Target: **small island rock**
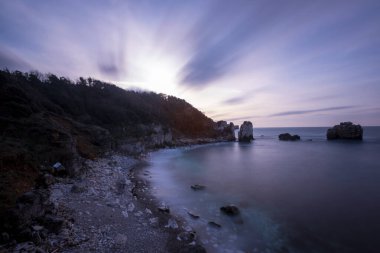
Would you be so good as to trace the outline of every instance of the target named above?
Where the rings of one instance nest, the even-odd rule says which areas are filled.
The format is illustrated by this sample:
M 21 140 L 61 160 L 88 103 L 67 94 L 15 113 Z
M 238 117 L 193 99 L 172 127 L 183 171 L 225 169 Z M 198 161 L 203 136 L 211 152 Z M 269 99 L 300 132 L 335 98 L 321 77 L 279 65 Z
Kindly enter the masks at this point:
M 237 207 L 233 205 L 226 205 L 228 206 L 224 206 L 220 208 L 221 211 L 228 215 L 229 215 L 233 216 L 239 214 L 240 211 L 239 211 L 238 207 Z
M 242 124 L 238 133 L 238 136 L 239 142 L 249 142 L 252 140 L 254 140 L 253 135 L 253 126 L 251 122 L 249 121 L 244 121 L 244 123 Z
M 205 189 L 205 186 L 204 185 L 194 184 L 195 185 L 191 185 L 191 189 L 196 190 L 194 191 L 201 190 Z
M 279 140 L 284 141 L 293 141 L 300 140 L 300 136 L 298 135 L 292 135 L 288 133 L 284 133 L 279 135 Z
M 356 125 L 351 122 L 343 122 L 338 125 L 335 125 L 334 127 L 327 130 L 327 138 L 328 140 L 339 139 L 351 139 L 362 140 L 363 136 L 363 130 L 361 126 L 362 125 Z

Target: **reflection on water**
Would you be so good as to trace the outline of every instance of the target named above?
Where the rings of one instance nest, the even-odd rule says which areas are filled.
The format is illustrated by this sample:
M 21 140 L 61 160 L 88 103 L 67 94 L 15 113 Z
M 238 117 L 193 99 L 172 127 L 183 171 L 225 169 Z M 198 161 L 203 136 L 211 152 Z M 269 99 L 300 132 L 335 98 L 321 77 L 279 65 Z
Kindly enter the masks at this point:
M 193 149 L 164 150 L 151 154 L 150 165 L 147 169 L 151 172 L 155 195 L 171 206 L 172 211 L 184 217 L 199 233 L 208 250 L 218 252 L 298 252 L 377 252 L 380 247 L 378 236 L 380 232 L 380 186 L 380 162 L 377 157 L 380 150 L 380 128 L 365 129 L 365 138 L 364 142 L 324 141 L 325 128 L 299 128 L 295 129 L 255 129 L 256 140 L 251 144 L 230 143 L 204 146 Z M 232 218 L 221 214 L 218 208 L 227 204 L 234 204 L 240 208 L 241 216 Z M 300 135 L 303 141 L 297 142 L 281 142 L 276 139 L 277 134 L 287 132 Z M 201 184 L 206 186 L 206 190 L 194 191 L 189 186 L 193 184 Z M 201 219 L 193 219 L 187 214 L 188 210 L 200 215 Z M 207 225 L 210 220 L 222 225 L 220 229 Z

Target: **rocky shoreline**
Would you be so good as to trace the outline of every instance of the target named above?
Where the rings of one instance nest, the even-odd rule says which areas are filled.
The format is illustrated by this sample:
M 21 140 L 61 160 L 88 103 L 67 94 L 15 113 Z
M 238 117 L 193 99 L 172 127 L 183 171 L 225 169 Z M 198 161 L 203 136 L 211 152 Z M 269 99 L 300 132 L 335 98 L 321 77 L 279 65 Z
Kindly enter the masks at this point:
M 29 233 L 20 244 L 11 238 L 1 246 L 0 252 L 138 252 L 206 252 L 203 247 L 199 245 L 194 231 L 179 219 L 170 215 L 170 211 L 163 211 L 161 203 L 150 195 L 148 182 L 143 178 L 150 175 L 146 172 L 142 172 L 145 162 L 143 158 L 138 159 L 118 154 L 112 153 L 96 160 L 86 160 L 83 164 L 80 176 L 75 178 L 61 177 L 55 178 L 55 183 L 43 189 L 45 196 L 44 205 L 40 205 L 40 202 L 34 204 L 43 209 L 40 217 L 33 217 L 25 226 Z M 50 216 L 59 221 L 55 227 L 49 227 L 48 223 L 39 222 Z M 37 189 L 31 192 L 38 191 L 42 189 Z

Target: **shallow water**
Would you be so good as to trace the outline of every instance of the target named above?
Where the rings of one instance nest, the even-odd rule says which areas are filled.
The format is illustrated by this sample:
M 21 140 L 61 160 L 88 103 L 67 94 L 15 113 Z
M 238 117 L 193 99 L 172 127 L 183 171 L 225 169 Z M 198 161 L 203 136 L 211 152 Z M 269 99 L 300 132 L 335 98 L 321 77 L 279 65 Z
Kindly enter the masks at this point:
M 170 206 L 173 212 L 184 217 L 189 224 L 198 232 L 207 249 L 211 252 L 297 252 L 378 252 L 380 245 L 380 127 L 369 127 L 364 129 L 364 141 L 325 141 L 326 128 L 276 128 L 254 129 L 255 140 L 252 144 L 228 143 L 180 149 L 162 150 L 151 155 L 149 169 L 155 195 Z M 218 208 L 229 203 L 237 205 L 242 213 L 237 217 L 229 217 L 222 214 Z M 278 142 L 277 135 L 285 132 L 301 135 L 302 140 L 298 142 Z M 194 191 L 189 186 L 193 184 L 201 184 L 206 186 L 206 190 Z M 221 229 L 209 226 L 208 221 L 214 221 L 222 225 Z M 190 211 L 200 215 L 201 219 L 193 219 L 186 213 Z

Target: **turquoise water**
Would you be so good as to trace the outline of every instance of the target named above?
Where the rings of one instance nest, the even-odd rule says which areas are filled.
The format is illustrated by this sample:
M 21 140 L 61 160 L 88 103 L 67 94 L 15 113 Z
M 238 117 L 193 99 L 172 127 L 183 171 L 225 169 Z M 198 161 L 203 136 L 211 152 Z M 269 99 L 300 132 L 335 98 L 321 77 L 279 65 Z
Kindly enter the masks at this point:
M 150 171 L 154 194 L 171 207 L 172 212 L 185 218 L 187 223 L 197 231 L 209 252 L 379 252 L 380 245 L 380 127 L 366 127 L 364 131 L 364 141 L 325 141 L 326 128 L 276 128 L 254 129 L 255 140 L 251 144 L 229 143 L 201 146 L 194 148 L 163 150 L 150 154 L 150 166 L 145 169 Z M 235 204 L 242 211 L 239 217 L 228 217 L 219 212 L 219 208 L 227 204 Z M 277 135 L 285 132 L 301 135 L 302 140 L 298 142 L 278 142 Z M 189 186 L 193 184 L 201 184 L 207 187 L 202 191 L 193 191 Z M 193 219 L 187 214 L 189 210 L 200 215 L 201 219 Z M 215 228 L 209 225 L 209 220 L 222 224 L 222 228 Z

